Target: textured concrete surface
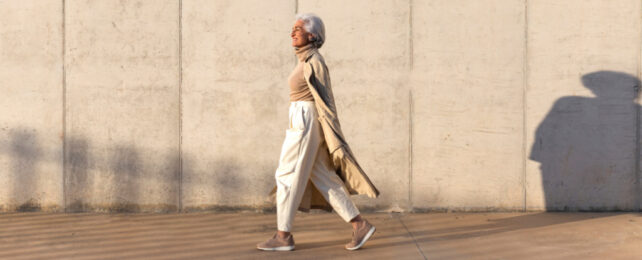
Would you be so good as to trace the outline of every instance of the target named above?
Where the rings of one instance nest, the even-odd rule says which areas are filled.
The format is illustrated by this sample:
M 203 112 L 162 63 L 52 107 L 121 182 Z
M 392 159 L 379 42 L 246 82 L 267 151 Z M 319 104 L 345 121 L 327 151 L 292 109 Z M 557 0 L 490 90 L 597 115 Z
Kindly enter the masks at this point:
M 267 1 L 251 0 L 229 1 L 182 0 L 142 1 L 25 0 L 0 2 L 0 106 L 0 211 L 185 211 L 272 207 L 264 198 L 274 184 L 274 174 L 287 120 L 288 88 L 286 80 L 296 61 L 289 38 L 295 12 L 316 12 L 326 21 L 327 40 L 321 51 L 329 67 L 342 126 L 355 155 L 382 194 L 377 200 L 354 196 L 358 206 L 367 211 L 453 210 L 457 211 L 574 210 L 639 210 L 642 203 L 640 151 L 641 116 L 637 89 L 642 68 L 642 2 L 635 0 L 556 1 L 494 0 L 457 2 L 443 0 L 349 1 Z
M 293 53 L 289 43 L 289 32 L 293 18 L 294 8 L 291 2 L 258 1 L 183 1 L 183 63 L 182 112 L 183 190 L 182 195 L 184 207 L 188 209 L 206 209 L 213 206 L 262 206 L 266 196 L 275 184 L 273 170 L 277 168 L 279 152 L 287 124 L 288 94 L 286 79 L 294 65 Z
M 179 6 L 174 0 L 148 2 L 140 1 L 66 1 L 65 35 L 66 115 L 66 204 L 68 210 L 88 210 L 131 211 L 146 210 L 174 211 L 178 208 L 179 138 L 179 68 L 178 64 Z
M 636 145 L 636 120 L 640 108 L 635 102 L 636 94 L 633 87 L 639 86 L 640 55 L 641 47 L 639 40 L 641 36 L 640 1 L 579 1 L 529 1 L 528 34 L 529 43 L 527 68 L 529 77 L 527 85 L 527 153 L 526 204 L 529 209 L 629 210 L 637 208 L 641 196 L 636 177 L 636 163 L 640 160 Z
M 377 231 L 364 247 L 356 251 L 346 251 L 342 246 L 350 240 L 351 227 L 334 214 L 299 214 L 295 220 L 293 232 L 296 248 L 289 252 L 266 252 L 255 249 L 255 244 L 271 236 L 276 228 L 275 214 L 238 213 L 234 214 L 120 214 L 104 215 L 83 213 L 71 214 L 10 213 L 0 215 L 1 244 L 0 258 L 5 259 L 254 259 L 516 259 L 637 259 L 642 252 L 642 215 L 629 213 L 488 213 L 368 214 L 364 216 L 377 227 Z
M 523 138 L 523 69 L 525 40 L 524 35 L 524 4 L 520 1 L 472 1 L 466 5 L 453 1 L 413 1 L 413 24 L 414 68 L 412 73 L 413 109 L 413 175 L 412 198 L 414 207 L 425 208 L 455 208 L 475 210 L 483 210 L 488 208 L 517 209 L 523 206 L 522 142 Z
M 63 208 L 63 171 L 62 167 L 63 155 L 63 133 L 62 40 L 63 35 L 61 25 L 63 16 L 61 3 L 54 1 L 39 2 L 35 1 L 1 1 L 0 7 L 0 72 L 0 142 L 0 211 L 31 210 L 59 210 Z

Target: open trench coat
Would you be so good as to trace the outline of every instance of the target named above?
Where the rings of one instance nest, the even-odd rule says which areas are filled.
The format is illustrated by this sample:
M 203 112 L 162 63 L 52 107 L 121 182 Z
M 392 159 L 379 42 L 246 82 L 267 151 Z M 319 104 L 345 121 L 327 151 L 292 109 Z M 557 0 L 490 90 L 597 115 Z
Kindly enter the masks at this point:
M 323 58 L 316 48 L 310 50 L 304 58 L 303 74 L 315 101 L 315 105 L 319 116 L 318 118 L 328 150 L 329 156 L 336 173 L 343 181 L 349 194 L 364 194 L 372 198 L 378 197 L 380 193 L 373 184 L 357 162 L 344 137 L 339 122 L 331 86 L 330 75 Z M 317 209 L 322 209 L 328 211 L 332 210 L 331 206 L 313 184 L 308 180 L 303 197 L 298 209 L 305 212 L 312 208 Z M 275 186 L 269 194 L 271 201 L 275 200 L 277 187 Z

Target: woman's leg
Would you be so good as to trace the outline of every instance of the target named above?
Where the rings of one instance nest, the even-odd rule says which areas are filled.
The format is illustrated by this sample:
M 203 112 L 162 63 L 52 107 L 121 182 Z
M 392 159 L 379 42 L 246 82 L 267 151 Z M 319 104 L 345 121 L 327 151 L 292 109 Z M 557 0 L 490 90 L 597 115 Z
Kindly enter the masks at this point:
M 353 230 L 352 241 L 345 245 L 345 249 L 354 250 L 361 248 L 365 243 L 374 233 L 376 228 L 366 220 L 362 218 L 358 210 L 350 198 L 347 190 L 343 182 L 335 172 L 332 166 L 325 142 L 320 147 L 317 153 L 316 161 L 311 174 L 310 179 L 315 186 L 331 205 L 336 212 L 347 222 L 352 224 Z
M 319 191 L 331 205 L 340 217 L 346 222 L 353 222 L 361 220 L 359 211 L 350 198 L 347 190 L 343 182 L 335 172 L 330 160 L 328 150 L 325 142 L 322 142 L 317 153 L 316 159 L 310 178 L 311 181 Z
M 277 224 L 279 235 L 286 236 L 291 230 L 294 217 L 302 198 L 308 180 L 313 167 L 321 138 L 313 102 L 293 102 L 290 108 L 290 127 L 286 132 L 286 138 L 283 144 L 280 159 L 279 166 L 275 174 L 277 186 L 276 198 L 277 210 Z

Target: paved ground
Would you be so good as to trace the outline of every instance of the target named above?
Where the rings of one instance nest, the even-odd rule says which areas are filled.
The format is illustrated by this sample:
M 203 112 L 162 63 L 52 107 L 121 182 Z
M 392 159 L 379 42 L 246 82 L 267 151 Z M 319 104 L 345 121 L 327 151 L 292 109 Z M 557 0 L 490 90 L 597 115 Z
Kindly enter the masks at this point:
M 409 214 L 383 213 L 363 215 L 379 229 L 362 250 L 346 251 L 342 245 L 349 241 L 351 233 L 350 226 L 334 214 L 322 213 L 309 214 L 298 213 L 294 226 L 296 250 L 291 252 L 265 252 L 254 249 L 255 244 L 271 236 L 276 227 L 274 214 L 239 213 L 137 214 L 76 214 L 10 213 L 0 215 L 0 259 L 642 259 L 642 214 L 636 213 L 441 213 Z

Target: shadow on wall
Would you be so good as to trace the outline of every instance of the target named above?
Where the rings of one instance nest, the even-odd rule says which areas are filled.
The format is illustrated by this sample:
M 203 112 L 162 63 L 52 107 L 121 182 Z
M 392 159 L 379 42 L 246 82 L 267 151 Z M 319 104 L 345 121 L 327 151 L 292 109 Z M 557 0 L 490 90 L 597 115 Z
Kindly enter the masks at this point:
M 65 157 L 66 163 L 65 190 L 65 211 L 70 212 L 104 211 L 109 212 L 174 212 L 178 210 L 177 180 L 178 174 L 178 152 L 169 152 L 165 158 L 154 162 L 155 166 L 163 167 L 152 167 L 144 162 L 141 155 L 147 153 L 159 154 L 157 152 L 143 151 L 133 145 L 120 144 L 98 149 L 92 146 L 86 138 L 75 136 L 66 137 L 67 147 Z M 154 200 L 163 201 L 159 204 L 140 204 L 145 198 L 144 190 L 148 190 L 148 185 L 167 185 L 162 194 L 155 195 Z M 159 172 L 145 172 L 152 169 L 161 171 Z M 96 190 L 103 190 L 103 192 L 96 193 Z M 159 200 L 158 195 L 164 197 Z M 97 194 L 104 196 L 99 198 Z
M 639 106 L 634 102 L 641 80 L 628 74 L 611 71 L 598 71 L 581 76 L 581 83 L 594 93 L 595 97 L 566 96 L 558 99 L 536 130 L 534 142 L 532 146 L 529 159 L 539 162 L 540 166 L 546 211 L 594 211 L 617 210 L 636 210 L 638 206 L 636 199 L 637 194 L 636 165 L 636 136 Z
M 65 207 L 66 211 L 76 212 L 89 211 L 94 210 L 97 205 L 92 205 L 93 197 L 92 190 L 95 189 L 94 183 L 96 171 L 89 171 L 96 168 L 99 172 L 108 173 L 112 182 L 111 197 L 107 199 L 112 201 L 112 204 L 107 207 L 110 212 L 135 212 L 140 211 L 136 202 L 139 200 L 139 188 L 141 164 L 138 151 L 134 146 L 118 145 L 111 149 L 107 160 L 99 158 L 94 158 L 90 156 L 91 152 L 88 141 L 83 138 L 73 137 L 67 139 L 66 169 L 67 173 L 65 181 L 66 192 L 65 192 L 67 204 Z
M 190 188 L 207 189 L 196 199 L 197 203 L 182 208 L 183 211 L 252 209 L 266 205 L 239 205 L 238 192 L 255 188 L 241 173 L 244 166 L 233 158 L 214 158 L 207 162 L 202 163 L 211 167 L 198 171 L 192 168 L 193 156 L 183 153 L 183 176 L 189 177 L 183 180 L 179 179 L 180 164 L 178 151 L 149 151 L 133 145 L 120 143 L 106 146 L 97 146 L 88 138 L 76 135 L 70 135 L 65 138 L 65 154 L 64 197 L 65 205 L 42 205 L 49 191 L 57 192 L 58 187 L 40 187 L 39 180 L 44 176 L 44 170 L 57 168 L 42 168 L 41 165 L 52 165 L 60 166 L 60 150 L 46 147 L 40 140 L 37 130 L 21 127 L 17 127 L 9 130 L 6 141 L 0 140 L 0 159 L 7 158 L 7 169 L 0 170 L 0 174 L 6 175 L 9 182 L 6 191 L 8 201 L 0 201 L 0 211 L 45 211 L 86 212 L 98 211 L 103 212 L 175 212 L 179 210 L 179 185 L 183 184 Z M 258 183 L 265 183 L 260 194 L 266 193 L 273 183 L 270 174 L 265 174 L 266 182 L 254 181 Z
M 65 179 L 65 186 L 67 190 L 65 194 L 68 205 L 65 205 L 66 210 L 74 212 L 88 211 L 90 209 L 85 201 L 91 198 L 90 188 L 93 183 L 93 176 L 88 174 L 88 170 L 94 166 L 90 165 L 89 150 L 89 143 L 83 138 L 72 137 L 74 138 L 67 138 L 67 154 L 65 155 L 67 175 Z
M 17 127 L 8 130 L 6 140 L 0 140 L 0 159 L 7 161 L 6 168 L 0 169 L 0 173 L 7 179 L 6 201 L 0 201 L 0 210 L 25 212 L 34 211 L 57 211 L 62 210 L 70 212 L 100 211 L 115 212 L 174 212 L 178 210 L 178 152 L 172 151 L 163 152 L 167 157 L 155 159 L 152 165 L 143 161 L 142 155 L 153 151 L 144 151 L 133 145 L 117 145 L 104 148 L 92 146 L 87 138 L 76 136 L 67 136 L 66 141 L 65 168 L 64 189 L 65 206 L 42 202 L 48 200 L 49 192 L 58 192 L 59 186 L 42 187 L 41 178 L 52 178 L 52 171 L 58 171 L 61 161 L 60 149 L 45 146 L 39 137 L 36 129 Z M 159 204 L 141 205 L 141 200 L 150 199 L 163 202 Z M 160 194 L 150 195 L 142 193 L 151 188 L 161 190 Z M 103 189 L 102 197 L 97 199 L 95 189 Z
M 10 142 L 9 147 L 9 154 L 13 159 L 11 162 L 11 171 L 14 173 L 13 178 L 13 192 L 14 198 L 22 202 L 17 208 L 18 211 L 40 211 L 39 198 L 31 197 L 37 195 L 38 179 L 37 168 L 43 156 L 35 130 L 22 128 L 18 128 L 10 132 L 9 137 Z
M 195 161 L 184 156 L 182 165 L 184 178 L 182 186 L 194 189 L 187 192 L 192 194 L 188 200 L 195 200 L 202 203 L 194 202 L 189 203 L 182 208 L 183 212 L 193 212 L 213 210 L 213 211 L 224 210 L 231 210 L 246 209 L 242 206 L 234 206 L 234 199 L 238 197 L 240 193 L 244 192 L 242 185 L 244 181 L 243 176 L 239 174 L 242 169 L 242 165 L 233 158 L 222 158 L 216 159 L 206 164 L 208 169 L 199 171 L 197 166 L 193 168 L 190 166 L 197 163 Z M 210 199 L 211 203 L 205 203 Z M 198 199 L 193 198 L 198 196 Z
M 140 196 L 138 188 L 146 182 L 141 178 L 142 164 L 138 151 L 134 146 L 121 145 L 117 145 L 111 152 L 108 164 L 110 168 L 105 171 L 111 172 L 114 177 L 114 192 L 116 206 L 112 207 L 112 211 L 119 212 L 135 212 L 140 211 L 138 203 Z

